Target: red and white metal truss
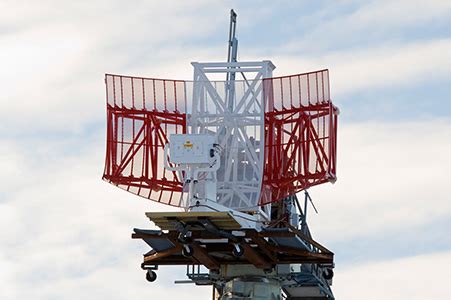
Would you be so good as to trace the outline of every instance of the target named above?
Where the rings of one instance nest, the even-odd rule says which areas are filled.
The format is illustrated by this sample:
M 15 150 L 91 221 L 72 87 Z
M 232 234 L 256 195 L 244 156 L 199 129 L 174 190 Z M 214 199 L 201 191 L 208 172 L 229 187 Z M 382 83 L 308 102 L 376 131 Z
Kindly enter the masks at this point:
M 221 166 L 218 172 L 218 202 L 226 206 L 238 209 L 271 203 L 309 187 L 329 181 L 334 181 L 336 177 L 336 139 L 338 110 L 330 101 L 328 69 L 284 77 L 271 77 L 272 64 L 259 62 L 245 66 L 235 72 L 254 72 L 251 77 L 235 82 L 232 90 L 226 81 L 211 81 L 205 74 L 229 70 L 231 66 L 220 64 L 192 64 L 195 68 L 195 81 L 185 81 L 145 78 L 107 74 L 105 79 L 107 100 L 107 141 L 105 167 L 103 179 L 125 190 L 151 200 L 175 206 L 183 206 L 184 190 L 182 174 L 168 171 L 163 167 L 164 149 L 171 133 L 214 133 L 225 154 L 221 158 Z
M 171 133 L 186 133 L 186 87 L 184 81 L 164 80 L 113 75 L 107 74 L 105 79 L 107 100 L 107 141 L 105 166 L 103 179 L 127 191 L 158 202 L 175 206 L 181 206 L 182 183 L 175 172 L 168 172 L 163 166 L 164 159 L 163 155 L 164 147 Z
M 281 77 L 264 79 L 265 111 L 265 162 L 263 183 L 260 204 L 265 204 L 277 201 L 295 193 L 315 185 L 330 181 L 334 182 L 336 178 L 337 124 L 338 109 L 331 103 L 330 96 L 328 69 L 307 73 Z

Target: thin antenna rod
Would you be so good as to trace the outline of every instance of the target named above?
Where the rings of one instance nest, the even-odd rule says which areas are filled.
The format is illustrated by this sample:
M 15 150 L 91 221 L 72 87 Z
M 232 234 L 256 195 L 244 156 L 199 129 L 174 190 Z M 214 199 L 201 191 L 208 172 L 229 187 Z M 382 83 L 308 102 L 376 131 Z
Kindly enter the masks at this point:
M 231 9 L 230 14 L 229 38 L 228 45 L 228 53 L 227 62 L 237 62 L 237 53 L 238 41 L 235 36 L 236 32 L 237 15 L 233 9 Z
M 237 62 L 237 57 L 238 41 L 236 37 L 236 33 L 237 15 L 233 9 L 231 9 L 230 14 L 229 38 L 228 45 L 228 53 L 227 62 L 229 63 L 233 62 Z M 236 72 L 227 72 L 226 79 L 226 99 L 228 108 L 231 113 L 233 111 L 234 101 L 235 91 L 234 93 L 235 83 L 234 84 Z M 235 67 L 231 67 L 231 69 L 235 69 Z
M 318 211 L 315 206 L 312 199 L 309 194 L 307 190 L 305 190 L 305 193 L 306 197 L 310 202 L 316 213 L 318 214 Z

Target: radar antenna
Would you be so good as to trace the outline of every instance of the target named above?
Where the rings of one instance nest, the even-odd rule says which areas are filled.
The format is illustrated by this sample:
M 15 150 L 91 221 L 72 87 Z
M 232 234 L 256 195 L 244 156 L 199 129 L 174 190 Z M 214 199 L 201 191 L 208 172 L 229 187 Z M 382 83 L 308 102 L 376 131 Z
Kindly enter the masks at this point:
M 147 212 L 145 216 L 160 229 L 135 229 L 131 237 L 143 241 L 152 248 L 144 257 L 141 267 L 146 271 L 146 279 L 151 282 L 157 279 L 156 269 L 168 265 L 186 265 L 188 282 L 213 286 L 213 299 L 335 299 L 331 289 L 335 255 L 313 239 L 307 223 L 307 207 L 308 201 L 316 209 L 307 191 L 311 187 L 336 180 L 336 156 L 338 109 L 331 101 L 329 87 L 329 73 L 327 69 L 274 78 L 272 74 L 275 67 L 270 60 L 237 62 L 238 41 L 236 37 L 237 14 L 231 9 L 227 62 L 192 62 L 194 77 L 193 81 L 161 79 L 106 74 L 107 122 L 107 135 L 105 167 L 103 179 L 120 188 L 149 200 L 181 208 L 178 212 Z M 223 81 L 211 80 L 211 74 L 227 75 Z M 303 208 L 299 202 L 297 194 L 305 190 Z

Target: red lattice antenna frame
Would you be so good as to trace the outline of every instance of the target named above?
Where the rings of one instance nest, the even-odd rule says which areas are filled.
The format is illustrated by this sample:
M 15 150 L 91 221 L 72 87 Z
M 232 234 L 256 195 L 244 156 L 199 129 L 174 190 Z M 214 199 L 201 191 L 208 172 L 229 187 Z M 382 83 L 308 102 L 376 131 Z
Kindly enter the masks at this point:
M 328 70 L 319 71 L 288 76 L 265 79 L 264 89 L 266 110 L 265 111 L 265 163 L 262 190 L 260 204 L 262 205 L 274 202 L 318 184 L 336 180 L 337 123 L 338 109 L 331 103 L 330 96 Z
M 105 167 L 103 179 L 125 190 L 154 201 L 175 206 L 182 206 L 183 185 L 180 174 L 168 171 L 163 167 L 164 147 L 171 133 L 187 133 L 187 104 L 189 96 L 187 92 L 187 82 L 183 81 L 135 77 L 107 74 L 105 79 L 107 91 L 107 141 Z M 265 151 L 262 187 L 259 204 L 263 205 L 280 200 L 290 195 L 313 186 L 336 179 L 337 124 L 338 110 L 330 100 L 328 69 L 302 74 L 264 79 L 263 88 L 265 111 Z
M 103 179 L 125 190 L 151 200 L 158 202 L 175 206 L 180 206 L 183 187 L 180 175 L 162 168 L 163 162 L 164 145 L 168 142 L 168 138 L 171 133 L 186 133 L 186 98 L 185 81 L 180 81 L 132 77 L 107 74 L 105 79 L 107 90 L 107 141 L 105 167 Z

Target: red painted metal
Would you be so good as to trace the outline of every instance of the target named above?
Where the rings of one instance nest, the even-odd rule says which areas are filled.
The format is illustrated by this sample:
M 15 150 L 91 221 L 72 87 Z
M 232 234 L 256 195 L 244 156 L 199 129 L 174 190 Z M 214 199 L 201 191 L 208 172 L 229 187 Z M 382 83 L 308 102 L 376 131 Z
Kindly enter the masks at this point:
M 105 78 L 107 99 L 107 141 L 105 167 L 103 179 L 125 190 L 151 200 L 180 207 L 183 188 L 179 174 L 165 170 L 163 166 L 164 147 L 171 133 L 187 133 L 187 82 L 183 81 L 134 77 L 107 74 Z M 264 79 L 263 88 L 265 111 L 265 153 L 262 189 L 259 205 L 263 205 L 277 201 L 309 187 L 336 179 L 337 121 L 338 109 L 332 104 L 330 97 L 328 69 L 314 72 Z
M 330 101 L 328 69 L 319 71 L 288 76 L 264 79 L 265 123 L 265 155 L 264 170 L 260 205 L 271 203 L 313 186 L 336 179 L 336 141 L 338 109 Z
M 125 190 L 151 200 L 175 206 L 181 206 L 181 196 L 183 187 L 180 179 L 176 173 L 167 171 L 163 168 L 164 147 L 171 133 L 186 133 L 186 97 L 184 81 L 165 80 L 114 75 L 107 74 L 105 79 L 107 90 L 107 141 L 105 167 L 103 179 Z

